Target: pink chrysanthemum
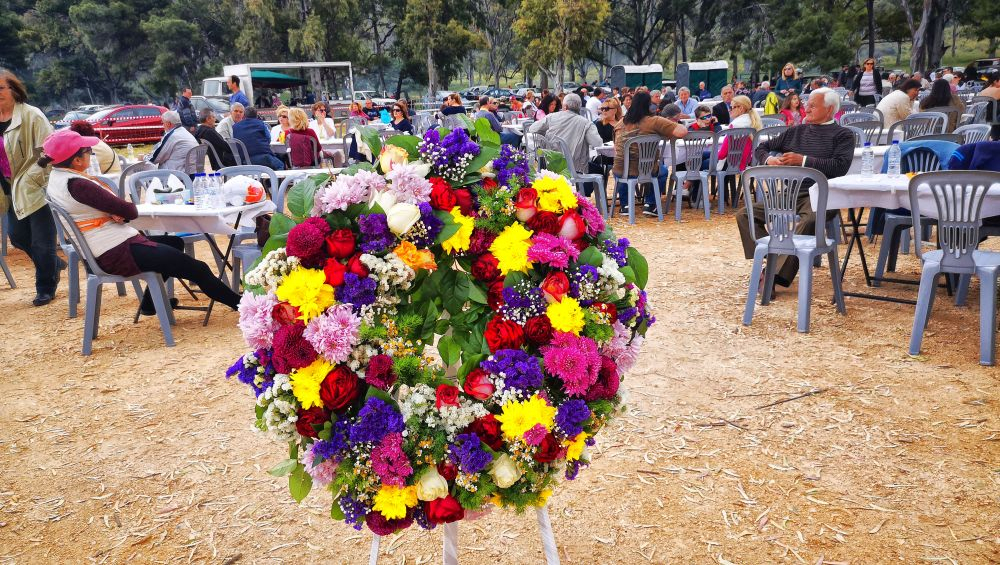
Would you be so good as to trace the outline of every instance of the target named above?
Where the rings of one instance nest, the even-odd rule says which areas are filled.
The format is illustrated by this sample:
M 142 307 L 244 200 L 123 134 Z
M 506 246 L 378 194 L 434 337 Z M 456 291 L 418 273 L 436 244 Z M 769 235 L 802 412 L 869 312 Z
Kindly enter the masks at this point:
M 617 366 L 620 375 L 626 373 L 634 366 L 636 361 L 644 339 L 642 335 L 637 335 L 632 339 L 631 331 L 618 321 L 613 324 L 614 336 L 607 345 L 603 348 L 602 353 L 612 359 Z
M 349 358 L 353 348 L 358 343 L 361 320 L 354 314 L 350 305 L 340 304 L 331 307 L 323 314 L 310 320 L 303 334 L 304 338 L 310 343 L 317 352 L 333 364 L 345 362 Z
M 425 177 L 425 166 L 413 163 L 396 164 L 385 176 L 392 183 L 388 191 L 395 195 L 398 202 L 404 202 L 417 205 L 429 201 L 432 185 Z
M 536 424 L 536 425 L 524 433 L 523 438 L 528 445 L 536 446 L 540 445 L 548 433 L 548 430 L 541 424 Z
M 270 293 L 263 295 L 256 295 L 250 292 L 244 292 L 239 305 L 239 327 L 248 346 L 253 349 L 263 349 L 271 347 L 273 337 L 279 326 L 272 316 L 272 311 L 277 302 L 276 297 Z
M 597 345 L 592 339 L 564 332 L 557 332 L 551 343 L 541 349 L 546 370 L 563 381 L 565 392 L 571 396 L 582 396 L 597 379 L 601 365 L 601 360 Z
M 406 480 L 413 472 L 409 461 L 402 449 L 402 435 L 398 433 L 390 433 L 385 436 L 380 444 L 371 451 L 371 464 L 373 470 L 385 484 L 401 487 L 405 486 Z
M 579 198 L 578 201 L 580 214 L 583 218 L 586 225 L 586 231 L 588 236 L 595 237 L 604 231 L 606 226 L 604 219 L 599 210 L 593 202 L 585 198 Z
M 567 268 L 571 260 L 575 260 L 579 257 L 580 251 L 571 241 L 561 237 L 543 232 L 538 232 L 532 238 L 532 246 L 528 251 L 528 260 L 550 265 L 555 268 L 562 269 Z
M 306 470 L 312 478 L 316 486 L 324 487 L 332 481 L 336 475 L 337 465 L 332 459 L 326 459 L 318 465 L 313 466 L 315 458 L 312 449 L 307 449 L 303 458 L 303 463 Z
M 380 191 L 385 189 L 386 183 L 382 176 L 370 171 L 362 170 L 353 175 L 344 175 L 338 176 L 337 180 L 318 190 L 315 195 L 315 207 L 318 212 L 326 214 L 338 210 L 346 210 L 350 205 L 363 202 L 368 202 L 371 191 Z

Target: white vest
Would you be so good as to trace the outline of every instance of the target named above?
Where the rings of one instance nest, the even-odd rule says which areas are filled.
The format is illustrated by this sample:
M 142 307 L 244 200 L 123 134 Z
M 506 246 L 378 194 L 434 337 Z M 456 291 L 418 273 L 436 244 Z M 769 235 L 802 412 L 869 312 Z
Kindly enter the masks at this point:
M 108 217 L 109 214 L 77 201 L 70 193 L 68 189 L 68 182 L 74 178 L 80 178 L 93 182 L 84 174 L 66 168 L 53 168 L 49 176 L 47 191 L 48 197 L 54 202 L 69 213 L 73 220 L 78 223 Z M 125 224 L 109 221 L 98 227 L 83 231 L 83 235 L 96 258 L 130 238 L 140 234 L 137 230 Z

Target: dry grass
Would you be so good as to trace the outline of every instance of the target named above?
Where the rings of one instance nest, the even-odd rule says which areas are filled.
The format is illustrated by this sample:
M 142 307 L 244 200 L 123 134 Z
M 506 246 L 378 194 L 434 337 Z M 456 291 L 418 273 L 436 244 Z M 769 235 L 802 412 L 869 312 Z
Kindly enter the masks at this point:
M 627 380 L 631 409 L 599 437 L 593 466 L 555 494 L 549 510 L 564 563 L 994 563 L 1000 561 L 1000 435 L 997 369 L 978 366 L 978 311 L 938 300 L 921 357 L 906 355 L 913 307 L 848 299 L 848 316 L 838 316 L 830 302 L 829 280 L 817 272 L 812 334 L 795 332 L 795 293 L 783 290 L 771 306 L 759 308 L 751 328 L 740 325 L 749 269 L 739 247 L 732 214 L 706 222 L 688 210 L 683 224 L 642 220 L 636 227 L 618 226 L 648 256 L 652 269 L 650 289 L 659 317 L 639 364 Z M 153 317 L 131 325 L 136 300 L 105 291 L 101 331 L 91 358 L 79 356 L 83 321 L 66 319 L 65 285 L 52 306 L 32 309 L 32 272 L 23 253 L 8 256 L 21 288 L 0 290 L 3 324 L 0 430 L 0 563 L 100 562 L 357 563 L 365 560 L 371 538 L 328 519 L 330 496 L 315 491 L 300 507 L 291 500 L 284 483 L 264 471 L 283 457 L 283 447 L 252 429 L 252 399 L 244 386 L 222 379 L 224 369 L 243 351 L 234 313 L 217 311 L 207 329 L 196 312 L 179 312 L 175 348 L 165 348 Z M 461 559 L 466 563 L 540 563 L 543 557 L 533 516 L 496 512 L 460 528 Z M 440 562 L 440 533 L 415 529 L 384 539 L 381 563 L 419 564 Z M 884 291 L 900 296 L 915 296 L 915 287 L 891 285 Z M 902 259 L 901 274 L 915 274 L 916 263 Z M 853 267 L 847 278 L 856 289 L 861 272 Z M 978 305 L 978 287 L 973 287 L 969 304 Z

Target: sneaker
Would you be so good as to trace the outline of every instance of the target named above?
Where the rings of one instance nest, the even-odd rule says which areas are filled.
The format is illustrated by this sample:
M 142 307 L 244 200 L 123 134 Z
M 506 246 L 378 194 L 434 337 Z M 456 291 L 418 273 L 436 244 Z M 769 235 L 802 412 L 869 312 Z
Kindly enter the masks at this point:
M 657 216 L 656 206 L 652 206 L 646 205 L 643 210 L 643 214 L 645 215 L 652 216 Z

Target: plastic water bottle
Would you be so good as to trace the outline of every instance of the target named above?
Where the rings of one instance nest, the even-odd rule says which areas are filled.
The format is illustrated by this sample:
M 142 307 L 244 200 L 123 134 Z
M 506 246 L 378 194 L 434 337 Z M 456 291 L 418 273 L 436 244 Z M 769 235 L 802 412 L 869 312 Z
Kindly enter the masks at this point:
M 220 173 L 211 173 L 213 200 L 213 206 L 217 208 L 224 208 L 226 205 L 222 189 L 222 181 Z
M 898 141 L 893 141 L 893 142 L 888 151 L 887 156 L 888 165 L 887 170 L 889 178 L 895 178 L 900 175 L 901 167 L 901 152 Z
M 874 154 L 870 142 L 865 142 L 862 152 L 861 161 L 861 175 L 864 177 L 872 177 L 874 170 Z
M 135 151 L 133 146 L 130 142 L 127 146 L 127 156 L 128 160 L 132 161 L 136 161 L 136 156 Z
M 195 178 L 193 182 L 194 198 L 195 207 L 198 209 L 204 209 L 208 207 L 207 197 L 208 198 L 206 182 L 206 178 L 204 173 L 196 173 Z

